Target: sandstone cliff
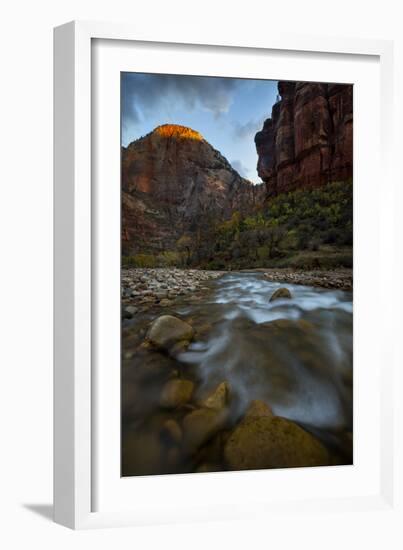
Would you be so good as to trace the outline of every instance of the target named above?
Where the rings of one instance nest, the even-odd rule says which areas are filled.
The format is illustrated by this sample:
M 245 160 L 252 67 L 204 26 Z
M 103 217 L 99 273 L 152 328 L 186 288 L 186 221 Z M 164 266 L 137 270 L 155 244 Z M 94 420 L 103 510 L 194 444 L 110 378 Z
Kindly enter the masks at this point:
M 185 233 L 194 233 L 202 228 L 230 217 L 235 210 L 244 213 L 251 212 L 255 205 L 261 204 L 266 192 L 263 185 L 254 185 L 240 176 L 223 156 L 208 143 L 198 132 L 186 127 L 175 125 L 163 125 L 155 129 L 149 134 L 133 142 L 122 151 L 122 254 L 131 254 L 144 251 L 156 252 L 174 248 L 177 240 Z
M 258 157 L 257 173 L 266 184 L 269 196 L 299 188 L 317 187 L 332 181 L 344 180 L 352 178 L 353 155 L 353 89 L 351 85 L 279 81 L 278 88 L 281 99 L 272 108 L 271 117 L 264 122 L 263 129 L 255 135 L 255 140 Z

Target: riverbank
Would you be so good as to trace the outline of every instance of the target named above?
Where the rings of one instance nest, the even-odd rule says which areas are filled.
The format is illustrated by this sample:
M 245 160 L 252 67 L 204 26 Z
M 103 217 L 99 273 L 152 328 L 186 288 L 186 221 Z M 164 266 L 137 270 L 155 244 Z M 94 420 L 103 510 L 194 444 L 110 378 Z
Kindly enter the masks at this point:
M 154 306 L 165 308 L 171 307 L 179 297 L 189 296 L 189 301 L 197 302 L 203 299 L 204 295 L 210 290 L 209 283 L 229 272 L 224 271 L 170 268 L 122 268 L 122 312 L 124 317 L 130 319 L 138 312 L 146 310 Z M 264 267 L 250 270 L 240 270 L 240 273 L 252 272 L 261 273 L 267 281 L 349 291 L 353 290 L 353 269 L 317 270 L 305 271 L 288 268 L 269 269 Z
M 317 287 L 332 289 L 337 289 L 347 291 L 353 291 L 353 269 L 323 270 L 301 271 L 287 268 L 281 269 L 264 269 L 258 270 L 264 273 L 264 277 L 270 281 Z
M 163 285 L 180 289 L 182 280 L 184 294 L 177 294 L 170 307 L 161 307 L 157 300 L 139 305 L 137 314 L 123 320 L 122 341 L 122 472 L 123 476 L 323 465 L 352 464 L 352 310 L 351 293 L 269 281 L 262 272 L 209 272 L 154 270 L 147 274 L 148 283 L 167 290 Z M 273 295 L 285 285 L 291 296 L 272 301 Z M 134 275 L 141 278 L 145 269 Z M 192 281 L 200 281 L 194 287 L 190 286 Z
M 122 309 L 124 317 L 130 318 L 137 312 L 156 305 L 163 307 L 170 307 L 178 297 L 188 295 L 191 300 L 198 300 L 204 293 L 209 291 L 208 282 L 222 276 L 223 271 L 213 271 L 189 269 L 167 268 L 122 268 L 121 275 Z

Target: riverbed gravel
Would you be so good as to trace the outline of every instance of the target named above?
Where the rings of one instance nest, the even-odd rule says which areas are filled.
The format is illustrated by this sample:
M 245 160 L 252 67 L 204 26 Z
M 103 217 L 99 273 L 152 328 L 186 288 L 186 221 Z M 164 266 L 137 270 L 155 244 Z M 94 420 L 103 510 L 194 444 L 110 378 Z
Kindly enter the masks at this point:
M 219 278 L 225 272 L 219 271 L 213 271 L 189 269 L 167 268 L 122 268 L 121 285 L 123 307 L 123 315 L 129 318 L 136 313 L 137 309 L 144 309 L 156 305 L 163 307 L 170 307 L 178 297 L 188 295 L 191 299 L 199 294 L 209 290 L 207 285 L 209 281 Z
M 352 291 L 353 287 L 353 273 L 351 269 L 330 270 L 326 271 L 319 270 L 307 271 L 299 271 L 288 269 L 272 269 L 268 270 L 264 270 L 264 277 L 270 281 L 326 288 L 331 289 L 336 289 L 348 291 Z

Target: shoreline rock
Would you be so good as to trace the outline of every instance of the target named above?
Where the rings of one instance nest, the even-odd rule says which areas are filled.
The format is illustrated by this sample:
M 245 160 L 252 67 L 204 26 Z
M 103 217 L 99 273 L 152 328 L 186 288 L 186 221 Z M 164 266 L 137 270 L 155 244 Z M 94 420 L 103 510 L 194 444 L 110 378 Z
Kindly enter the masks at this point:
M 193 269 L 163 268 L 122 268 L 121 273 L 121 291 L 123 307 L 122 312 L 124 318 L 130 318 L 130 310 L 138 308 L 147 309 L 154 306 L 159 306 L 164 308 L 168 308 L 174 305 L 177 298 L 187 295 L 191 295 L 195 299 L 199 299 L 198 295 L 208 291 L 210 289 L 206 285 L 208 281 L 216 279 L 223 275 L 224 271 L 212 271 Z
M 353 291 L 353 271 L 348 269 L 323 271 L 319 270 L 311 271 L 302 271 L 285 268 L 286 269 L 262 269 L 265 279 L 270 281 L 300 285 L 318 287 L 330 289 L 337 289 L 347 291 Z

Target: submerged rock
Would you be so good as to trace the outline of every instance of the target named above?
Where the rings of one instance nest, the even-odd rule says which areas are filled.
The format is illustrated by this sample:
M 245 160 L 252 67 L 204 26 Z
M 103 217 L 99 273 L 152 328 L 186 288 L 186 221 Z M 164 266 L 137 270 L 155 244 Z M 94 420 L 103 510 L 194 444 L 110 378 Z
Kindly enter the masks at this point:
M 180 451 L 178 447 L 172 446 L 174 447 L 169 448 L 165 456 L 165 460 L 164 469 L 166 473 L 175 473 L 181 464 L 181 455 Z
M 190 344 L 191 343 L 187 340 L 181 340 L 172 346 L 169 351 L 170 355 L 174 357 L 186 351 Z
M 160 300 L 159 305 L 162 307 L 169 307 L 173 305 L 174 303 L 174 301 L 167 298 L 164 298 Z
M 209 323 L 205 323 L 196 327 L 196 335 L 197 339 L 201 339 L 205 338 L 212 329 L 212 325 Z
M 279 299 L 291 299 L 292 297 L 291 293 L 288 288 L 284 287 L 280 287 L 282 288 L 277 289 L 272 295 L 269 301 L 271 302 L 276 300 Z
M 194 330 L 191 325 L 171 315 L 163 315 L 154 320 L 151 325 L 147 334 L 147 340 L 156 347 L 168 350 L 174 345 L 181 341 L 188 341 L 192 340 L 194 334 Z
M 247 410 L 246 410 L 244 418 L 252 418 L 269 417 L 273 417 L 273 412 L 271 408 L 264 401 L 260 400 L 253 400 L 250 404 Z
M 169 443 L 179 444 L 182 439 L 182 430 L 180 426 L 176 420 L 172 419 L 168 419 L 164 424 L 161 430 L 161 437 Z
M 213 392 L 202 401 L 201 406 L 214 409 L 221 409 L 225 407 L 228 403 L 229 399 L 230 388 L 228 382 L 224 381 L 217 386 Z
M 196 473 L 201 473 L 218 472 L 222 470 L 222 468 L 219 464 L 201 463 L 196 469 Z
M 126 319 L 131 319 L 137 313 L 138 309 L 137 307 L 128 305 L 130 306 L 125 306 L 122 311 L 122 317 Z
M 303 319 L 279 319 L 272 321 L 270 321 L 260 324 L 264 327 L 270 329 L 273 333 L 273 334 L 282 332 L 291 331 L 297 331 L 297 332 L 311 335 L 314 330 L 314 325 L 310 322 Z
M 164 449 L 157 433 L 133 433 L 125 435 L 122 448 L 122 476 L 143 475 L 149 475 L 161 473 L 163 454 Z
M 265 416 L 256 418 L 248 418 L 243 421 L 234 429 L 227 442 L 224 449 L 225 460 L 228 466 L 232 470 L 320 466 L 330 464 L 329 453 L 322 443 L 295 423 L 285 418 L 273 416 Z
M 183 423 L 184 441 L 186 450 L 191 453 L 195 451 L 214 436 L 214 435 L 225 427 L 228 417 L 227 409 L 221 410 L 205 408 L 201 408 L 190 413 L 184 418 Z
M 194 387 L 193 381 L 177 379 L 172 379 L 167 382 L 163 388 L 160 398 L 160 403 L 161 407 L 171 409 L 179 407 L 185 404 L 190 400 L 193 393 Z

